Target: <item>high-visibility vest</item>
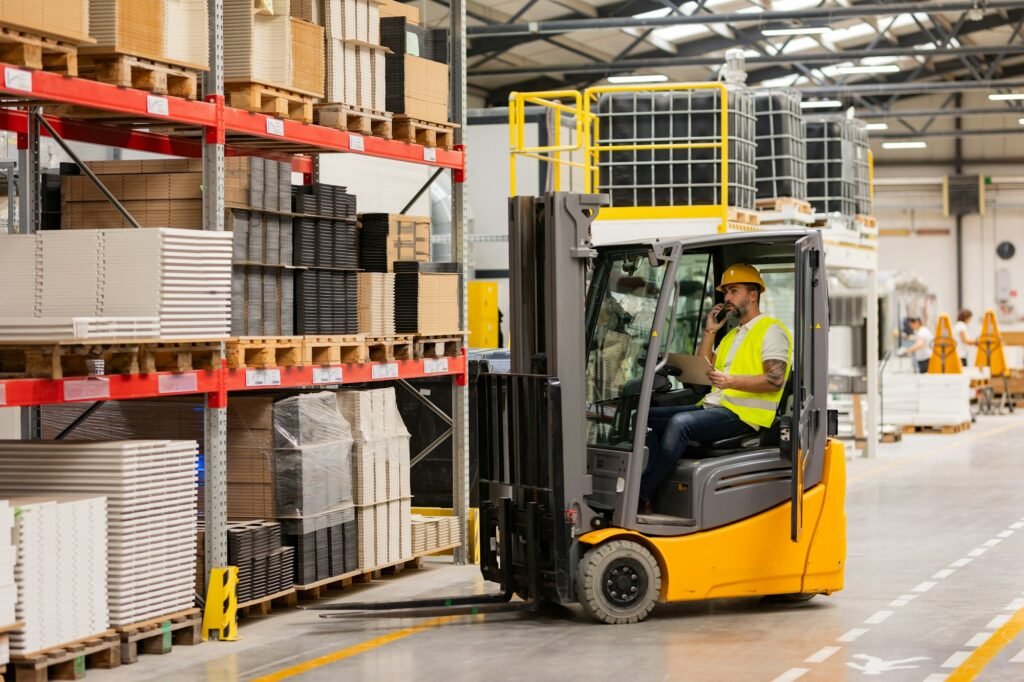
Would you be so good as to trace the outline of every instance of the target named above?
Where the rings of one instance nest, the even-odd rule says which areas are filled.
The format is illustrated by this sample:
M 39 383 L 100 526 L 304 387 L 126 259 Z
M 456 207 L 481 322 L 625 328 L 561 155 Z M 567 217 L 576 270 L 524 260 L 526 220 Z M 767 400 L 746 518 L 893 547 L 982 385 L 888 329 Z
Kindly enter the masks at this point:
M 792 339 L 791 334 L 779 320 L 762 316 L 745 335 L 733 358 L 729 372 L 729 376 L 749 376 L 764 374 L 762 355 L 763 343 L 767 331 L 774 325 L 778 325 L 786 335 L 789 342 L 789 348 L 785 376 L 788 381 L 793 358 Z M 734 413 L 745 423 L 767 428 L 773 424 L 783 392 L 783 387 L 772 393 L 754 393 L 729 388 L 722 392 L 721 405 Z M 730 331 L 724 338 L 716 352 L 715 369 L 721 372 L 725 372 L 725 364 L 738 332 L 738 327 Z

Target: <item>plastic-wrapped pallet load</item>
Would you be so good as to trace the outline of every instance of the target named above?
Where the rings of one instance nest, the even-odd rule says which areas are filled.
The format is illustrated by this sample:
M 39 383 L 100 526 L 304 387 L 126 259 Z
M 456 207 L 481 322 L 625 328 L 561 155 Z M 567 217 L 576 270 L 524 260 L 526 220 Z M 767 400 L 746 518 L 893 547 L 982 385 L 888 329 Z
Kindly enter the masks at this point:
M 804 138 L 804 120 L 800 109 L 801 97 L 799 91 L 790 89 L 758 89 L 754 91 L 756 119 L 757 199 L 789 198 L 804 199 L 807 193 L 806 178 L 806 148 Z
M 721 149 L 638 150 L 601 153 L 597 161 L 600 173 L 597 191 L 610 194 L 612 207 L 718 205 L 722 204 Z M 720 92 L 716 88 L 660 92 L 627 92 L 601 95 L 596 106 L 599 145 L 645 145 L 678 143 L 721 143 L 721 113 Z M 730 85 L 728 99 L 728 206 L 754 209 L 756 161 L 754 97 L 747 88 Z
M 104 497 L 42 496 L 10 498 L 7 503 L 15 510 L 14 536 L 16 548 L 15 582 L 17 587 L 16 621 L 25 624 L 10 634 L 10 650 L 12 654 L 23 655 L 83 639 L 106 631 L 109 626 L 107 603 L 107 517 Z
M 95 442 L 73 441 L 42 442 L 0 441 L 0 494 L 102 494 L 107 498 L 108 549 L 105 553 L 109 580 L 109 621 L 115 625 L 125 625 L 188 609 L 192 606 L 196 547 L 196 476 L 198 445 L 193 441 L 172 440 Z

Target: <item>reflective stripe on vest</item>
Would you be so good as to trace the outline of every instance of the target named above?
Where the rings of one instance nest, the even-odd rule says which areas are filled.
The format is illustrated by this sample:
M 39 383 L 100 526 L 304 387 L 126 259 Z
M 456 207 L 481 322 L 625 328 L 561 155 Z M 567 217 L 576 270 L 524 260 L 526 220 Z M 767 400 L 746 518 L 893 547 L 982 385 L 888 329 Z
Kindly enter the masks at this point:
M 783 330 L 789 343 L 785 380 L 788 380 L 793 358 L 792 338 L 785 325 L 773 318 L 763 317 L 754 324 L 741 341 L 730 366 L 729 376 L 756 376 L 764 373 L 762 357 L 763 344 L 766 333 L 773 325 L 777 325 Z M 764 428 L 770 427 L 774 421 L 784 388 L 780 388 L 776 391 L 768 393 L 756 393 L 726 388 L 722 393 L 721 405 L 734 413 L 746 423 Z M 738 327 L 730 331 L 723 340 L 716 353 L 715 369 L 721 372 L 725 372 L 725 363 L 738 333 Z

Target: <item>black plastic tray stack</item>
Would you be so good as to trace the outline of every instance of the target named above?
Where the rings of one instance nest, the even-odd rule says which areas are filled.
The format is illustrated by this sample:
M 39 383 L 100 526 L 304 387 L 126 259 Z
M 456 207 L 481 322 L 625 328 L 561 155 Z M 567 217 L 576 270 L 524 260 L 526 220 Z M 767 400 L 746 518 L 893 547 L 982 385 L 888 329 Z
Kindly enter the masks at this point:
M 239 566 L 239 580 L 237 589 L 238 603 L 244 603 L 278 593 L 290 588 L 294 585 L 295 548 L 282 546 L 282 529 L 280 523 L 268 521 L 232 522 L 228 527 L 228 547 L 229 565 Z
M 357 532 L 354 506 L 325 513 L 311 518 L 281 520 L 285 543 L 293 547 L 296 554 L 295 571 L 295 582 L 300 585 L 306 585 L 357 570 Z
M 599 157 L 599 193 L 609 193 L 612 207 L 720 205 L 722 188 L 720 148 L 699 149 L 649 150 L 604 152 Z M 720 93 L 716 88 L 659 92 L 637 91 L 602 95 L 597 104 L 599 145 L 640 145 L 681 143 L 715 143 L 721 141 L 721 114 Z M 754 209 L 756 159 L 754 97 L 747 88 L 731 85 L 728 96 L 728 206 Z
M 421 294 L 420 290 L 421 274 L 427 273 L 458 274 L 462 271 L 458 262 L 395 261 L 394 266 L 396 279 L 395 286 L 395 333 L 400 334 L 414 334 L 421 331 L 420 316 Z
M 365 213 L 360 216 L 359 266 L 362 270 L 368 272 L 388 272 L 388 245 L 390 225 L 390 218 L 388 213 Z
M 857 213 L 857 166 L 858 147 L 856 139 L 857 130 L 863 126 L 861 122 L 841 116 L 818 116 L 806 118 L 807 183 L 808 199 L 816 214 L 839 214 L 850 217 Z M 864 158 L 866 176 L 866 150 L 862 150 Z
M 296 276 L 294 313 L 296 333 L 302 335 L 327 334 L 352 334 L 358 332 L 358 307 L 356 271 L 360 265 L 356 221 L 356 197 L 346 191 L 345 187 L 321 184 L 295 187 L 293 195 L 293 211 L 299 215 L 294 218 L 293 231 L 295 265 L 300 266 Z
M 806 163 L 806 147 L 804 139 L 804 120 L 800 109 L 801 96 L 799 91 L 790 89 L 760 89 L 755 91 L 757 162 L 757 199 L 793 198 L 805 199 L 807 195 Z

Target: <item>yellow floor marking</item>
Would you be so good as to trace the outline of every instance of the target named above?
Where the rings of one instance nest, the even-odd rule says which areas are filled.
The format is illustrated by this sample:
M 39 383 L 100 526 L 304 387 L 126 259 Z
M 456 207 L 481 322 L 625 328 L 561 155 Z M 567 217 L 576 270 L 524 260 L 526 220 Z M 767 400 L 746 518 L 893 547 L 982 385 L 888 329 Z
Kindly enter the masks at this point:
M 385 635 L 333 652 L 255 679 L 253 682 L 277 682 L 291 678 L 317 668 L 346 659 L 417 633 L 452 622 L 457 617 L 453 616 L 445 616 L 429 620 L 419 625 L 394 631 Z
M 1004 625 L 997 630 L 946 678 L 946 682 L 969 682 L 975 679 L 996 656 L 1024 630 L 1024 607 L 1015 613 Z
M 865 479 L 880 473 L 895 469 L 907 464 L 923 460 L 932 457 L 938 453 L 953 449 L 994 436 L 1007 431 L 1024 427 L 1024 424 L 1016 423 L 1007 425 L 976 436 L 972 436 L 965 440 L 960 440 L 943 446 L 922 451 L 877 467 L 870 470 L 849 478 L 848 485 Z

